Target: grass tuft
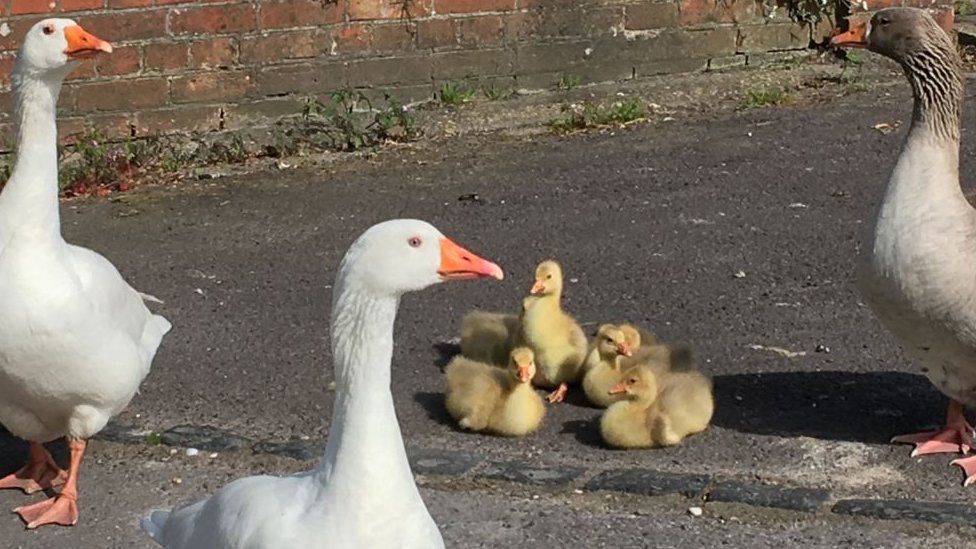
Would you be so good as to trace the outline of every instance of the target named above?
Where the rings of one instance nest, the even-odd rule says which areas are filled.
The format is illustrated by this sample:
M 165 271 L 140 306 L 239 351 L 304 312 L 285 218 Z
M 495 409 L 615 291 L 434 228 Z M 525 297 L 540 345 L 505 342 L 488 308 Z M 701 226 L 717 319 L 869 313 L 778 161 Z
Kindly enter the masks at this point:
M 597 104 L 587 103 L 570 105 L 563 108 L 565 115 L 550 122 L 550 127 L 556 132 L 567 132 L 604 127 L 625 125 L 646 118 L 646 105 L 637 98 L 629 98 L 606 104 Z

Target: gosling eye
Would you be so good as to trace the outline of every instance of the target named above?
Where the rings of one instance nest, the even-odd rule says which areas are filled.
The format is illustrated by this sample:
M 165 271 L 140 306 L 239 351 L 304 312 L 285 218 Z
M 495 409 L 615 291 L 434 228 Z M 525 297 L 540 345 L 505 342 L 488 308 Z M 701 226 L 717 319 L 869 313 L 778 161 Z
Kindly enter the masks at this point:
M 422 242 L 421 238 L 416 236 L 415 236 L 408 239 L 408 244 L 412 247 L 416 248 L 421 246 Z
M 42 30 L 45 35 L 51 35 L 54 33 L 55 29 L 53 25 L 49 24 L 44 26 Z
M 628 380 L 628 383 L 632 385 L 636 383 L 638 381 L 634 378 L 632 378 Z
M 552 274 L 548 274 L 546 277 L 547 279 L 551 279 L 552 278 Z

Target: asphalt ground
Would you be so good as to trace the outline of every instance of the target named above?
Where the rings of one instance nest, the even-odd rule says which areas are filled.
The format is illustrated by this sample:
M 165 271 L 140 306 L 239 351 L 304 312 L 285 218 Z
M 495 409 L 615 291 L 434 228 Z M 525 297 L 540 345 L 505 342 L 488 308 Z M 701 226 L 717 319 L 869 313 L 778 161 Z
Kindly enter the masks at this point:
M 136 431 L 163 431 L 179 425 L 213 426 L 255 441 L 322 440 L 328 428 L 332 401 L 327 319 L 332 279 L 344 249 L 372 223 L 395 217 L 425 218 L 464 246 L 502 265 L 505 281 L 455 282 L 409 296 L 402 303 L 397 324 L 393 390 L 404 437 L 410 447 L 449 450 L 552 467 L 577 467 L 593 472 L 640 468 L 781 486 L 829 490 L 832 498 L 876 498 L 973 503 L 974 488 L 964 489 L 949 456 L 911 459 L 908 447 L 887 444 L 891 436 L 936 425 L 944 418 L 945 398 L 915 371 L 863 304 L 852 282 L 859 227 L 872 216 L 910 120 L 911 104 L 907 86 L 808 106 L 752 110 L 639 125 L 621 131 L 511 139 L 475 136 L 387 149 L 374 156 L 350 158 L 322 168 L 255 173 L 170 188 L 143 188 L 112 201 L 70 201 L 62 205 L 65 238 L 98 250 L 113 260 L 134 286 L 166 301 L 155 308 L 174 322 L 141 392 L 116 422 Z M 540 433 L 524 439 L 503 439 L 460 432 L 448 418 L 442 404 L 443 343 L 456 335 L 460 317 L 473 308 L 513 310 L 530 286 L 534 264 L 551 256 L 562 262 L 568 281 L 563 305 L 591 331 L 601 322 L 627 320 L 643 324 L 667 340 L 690 341 L 715 385 L 717 408 L 712 428 L 673 449 L 616 452 L 601 445 L 596 424 L 600 412 L 586 406 L 580 390 L 549 410 Z M 424 491 L 433 513 L 456 546 L 491 546 L 520 540 L 530 546 L 595 539 L 608 546 L 655 546 L 666 535 L 676 546 L 708 542 L 754 547 L 799 543 L 815 546 L 957 545 L 973 533 L 966 528 L 772 511 L 733 521 L 720 505 L 697 518 L 687 516 L 687 501 L 632 499 L 549 490 L 535 500 L 504 483 L 468 486 L 465 480 L 438 478 Z M 230 452 L 192 460 L 161 445 L 94 443 L 80 479 L 82 523 L 77 527 L 26 533 L 14 514 L 0 521 L 0 539 L 24 547 L 144 547 L 134 519 L 148 509 L 198 497 L 241 475 L 308 468 L 311 463 Z M 8 437 L 0 443 L 0 474 L 18 466 L 24 447 Z M 965 110 L 962 180 L 973 173 L 972 109 Z M 3 491 L 0 506 L 17 506 L 24 496 Z M 888 135 L 874 128 L 881 122 L 898 128 Z

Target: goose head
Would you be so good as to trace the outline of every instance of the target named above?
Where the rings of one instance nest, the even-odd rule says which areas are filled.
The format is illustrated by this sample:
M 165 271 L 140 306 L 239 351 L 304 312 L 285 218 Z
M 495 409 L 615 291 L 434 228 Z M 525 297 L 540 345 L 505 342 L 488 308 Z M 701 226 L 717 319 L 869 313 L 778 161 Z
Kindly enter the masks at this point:
M 656 377 L 650 368 L 646 366 L 637 366 L 626 371 L 623 376 L 620 382 L 608 391 L 611 395 L 625 394 L 628 400 L 644 402 L 653 402 L 657 396 L 658 386 Z
M 110 44 L 86 31 L 73 20 L 60 18 L 49 18 L 36 23 L 27 33 L 17 56 L 17 65 L 20 70 L 42 75 L 51 75 L 62 79 L 81 61 L 92 57 L 102 52 L 109 53 L 113 50 Z
M 511 351 L 510 358 L 510 369 L 517 380 L 522 383 L 528 383 L 534 376 L 536 372 L 536 366 L 534 360 L 534 354 L 532 350 L 526 347 L 517 347 Z
M 848 31 L 835 36 L 830 41 L 832 45 L 842 47 L 864 48 L 902 63 L 920 52 L 935 49 L 954 51 L 954 47 L 950 38 L 927 11 L 915 8 L 896 7 L 881 10 L 874 14 L 870 20 L 853 23 Z
M 610 324 L 603 324 L 598 330 L 596 336 L 596 344 L 601 357 L 632 356 L 632 351 L 631 347 L 628 342 L 625 334 L 620 327 Z
M 561 293 L 563 281 L 562 271 L 560 266 L 555 260 L 548 260 L 538 264 L 535 274 L 535 280 L 530 292 L 533 295 L 551 295 Z
M 380 223 L 371 227 L 356 240 L 345 257 L 339 273 L 347 280 L 354 280 L 374 294 L 396 297 L 408 292 L 420 290 L 435 284 L 448 280 L 483 278 L 488 277 L 502 279 L 504 274 L 499 266 L 476 255 L 456 244 L 427 222 L 417 220 L 399 219 Z

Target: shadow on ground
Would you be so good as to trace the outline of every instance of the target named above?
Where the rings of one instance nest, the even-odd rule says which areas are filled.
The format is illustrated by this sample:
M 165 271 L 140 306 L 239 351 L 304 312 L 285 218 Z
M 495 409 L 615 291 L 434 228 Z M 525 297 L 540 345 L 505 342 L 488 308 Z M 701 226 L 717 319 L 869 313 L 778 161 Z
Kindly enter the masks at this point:
M 28 443 L 16 437 L 0 425 L 0 479 L 25 465 L 28 455 Z M 68 450 L 64 440 L 58 440 L 45 445 L 51 453 L 55 460 L 61 467 L 66 468 L 68 464 Z
M 429 418 L 434 421 L 440 424 L 451 427 L 457 431 L 462 431 L 448 413 L 445 406 L 443 393 L 437 392 L 419 392 L 414 395 L 414 400 L 426 411 Z
M 720 375 L 713 378 L 716 403 L 713 425 L 742 432 L 789 437 L 805 436 L 823 439 L 871 443 L 887 443 L 893 435 L 919 431 L 940 424 L 945 412 L 946 400 L 924 376 L 898 372 L 861 373 L 838 371 L 821 372 L 793 372 Z

